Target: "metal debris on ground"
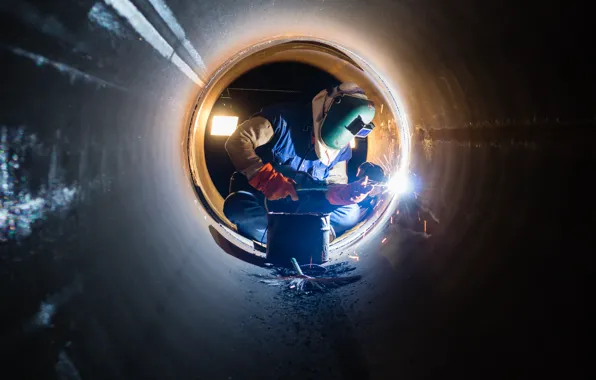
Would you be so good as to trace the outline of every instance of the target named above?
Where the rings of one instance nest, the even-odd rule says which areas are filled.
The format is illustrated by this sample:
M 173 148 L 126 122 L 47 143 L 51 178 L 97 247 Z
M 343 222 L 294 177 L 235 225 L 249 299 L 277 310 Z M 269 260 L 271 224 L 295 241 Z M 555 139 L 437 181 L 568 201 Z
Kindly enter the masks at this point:
M 292 260 L 293 271 L 286 268 L 274 268 L 274 273 L 278 275 L 274 278 L 259 276 L 255 276 L 260 278 L 260 282 L 270 285 L 279 286 L 300 293 L 308 294 L 312 292 L 323 292 L 356 282 L 361 279 L 361 275 L 338 277 L 343 274 L 354 270 L 356 268 L 348 266 L 348 263 L 340 263 L 331 265 L 326 268 L 321 266 L 313 265 L 311 267 L 319 267 L 318 272 L 309 270 L 310 265 L 300 266 L 294 258 Z M 320 274 L 325 273 L 325 277 L 315 277 L 305 274 L 305 271 L 310 274 L 315 273 Z M 322 272 L 320 268 L 324 268 Z

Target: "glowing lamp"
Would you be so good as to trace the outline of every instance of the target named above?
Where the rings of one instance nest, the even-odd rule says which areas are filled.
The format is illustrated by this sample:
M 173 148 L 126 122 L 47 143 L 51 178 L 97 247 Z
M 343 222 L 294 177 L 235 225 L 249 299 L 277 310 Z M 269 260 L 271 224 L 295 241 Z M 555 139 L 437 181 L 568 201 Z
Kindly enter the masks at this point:
M 213 116 L 211 126 L 211 135 L 216 136 L 230 136 L 235 130 L 238 124 L 238 116 Z

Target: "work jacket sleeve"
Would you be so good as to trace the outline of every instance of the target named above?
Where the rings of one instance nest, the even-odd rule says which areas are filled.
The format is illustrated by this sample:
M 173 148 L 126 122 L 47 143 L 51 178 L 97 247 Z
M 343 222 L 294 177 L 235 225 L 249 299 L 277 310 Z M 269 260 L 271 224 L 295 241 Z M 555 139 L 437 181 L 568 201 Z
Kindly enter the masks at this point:
M 225 148 L 237 171 L 243 174 L 250 180 L 263 167 L 263 163 L 259 156 L 256 154 L 255 149 L 269 142 L 274 137 L 274 131 L 270 122 L 263 117 L 257 116 L 244 121 L 226 141 Z
M 334 166 L 329 170 L 329 174 L 326 180 L 327 184 L 348 184 L 347 167 L 347 161 L 341 161 Z

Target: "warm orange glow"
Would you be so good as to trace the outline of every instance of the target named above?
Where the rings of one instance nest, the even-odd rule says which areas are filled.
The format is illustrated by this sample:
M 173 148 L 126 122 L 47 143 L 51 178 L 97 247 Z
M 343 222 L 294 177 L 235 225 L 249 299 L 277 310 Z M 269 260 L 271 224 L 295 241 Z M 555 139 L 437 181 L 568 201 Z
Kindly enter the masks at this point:
M 235 130 L 237 126 L 238 122 L 238 116 L 214 116 L 212 120 L 211 127 L 211 135 L 218 136 L 230 136 Z

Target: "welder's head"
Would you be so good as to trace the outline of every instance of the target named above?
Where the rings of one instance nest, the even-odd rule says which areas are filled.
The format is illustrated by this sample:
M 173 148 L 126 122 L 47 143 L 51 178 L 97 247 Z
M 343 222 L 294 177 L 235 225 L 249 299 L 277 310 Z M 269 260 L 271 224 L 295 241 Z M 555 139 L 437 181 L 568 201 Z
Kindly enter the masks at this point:
M 375 108 L 373 102 L 368 99 L 363 90 L 353 83 L 344 83 L 336 87 L 322 91 L 314 98 L 312 103 L 315 141 L 315 149 L 318 157 L 325 165 L 329 165 L 346 145 L 355 137 L 365 138 L 375 126 L 371 123 L 375 114 Z

